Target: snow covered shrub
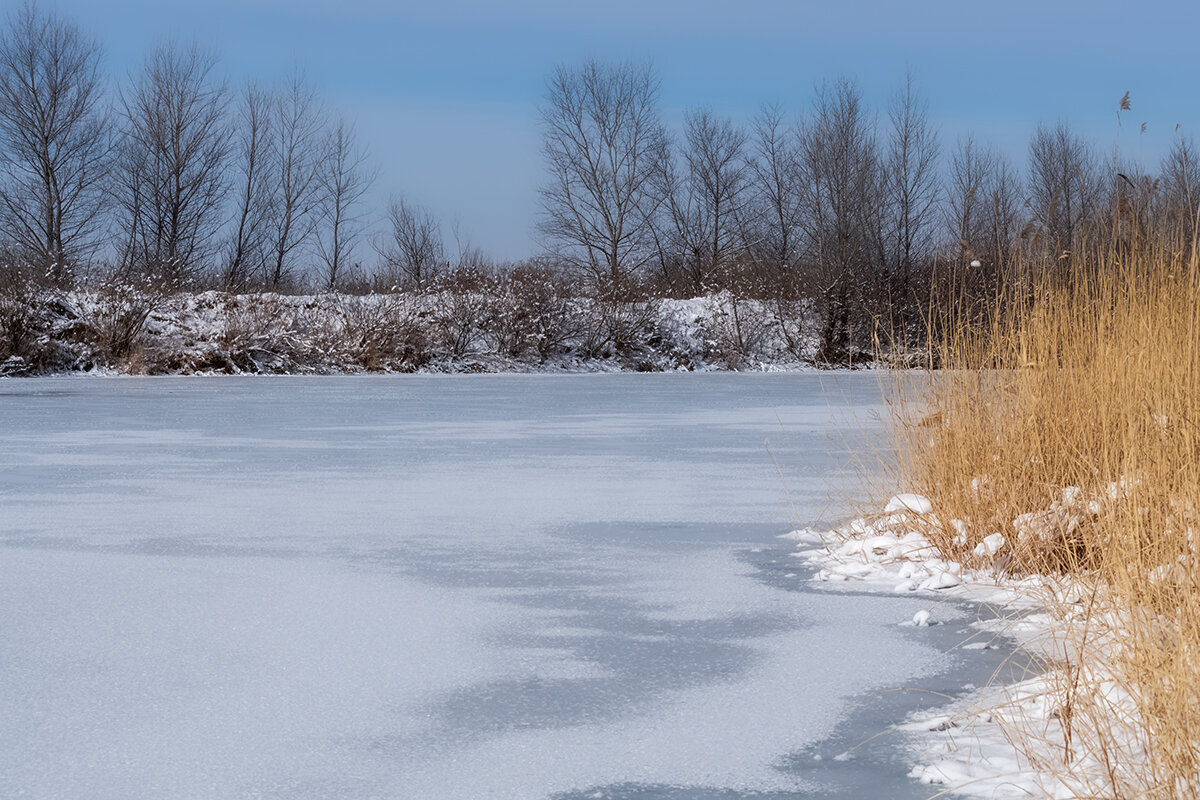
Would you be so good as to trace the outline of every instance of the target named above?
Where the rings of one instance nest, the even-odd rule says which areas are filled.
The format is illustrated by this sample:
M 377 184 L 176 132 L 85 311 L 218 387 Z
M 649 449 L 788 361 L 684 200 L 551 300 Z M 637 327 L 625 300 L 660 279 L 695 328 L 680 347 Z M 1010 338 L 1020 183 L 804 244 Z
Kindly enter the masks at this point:
M 460 357 L 474 351 L 481 342 L 490 322 L 489 315 L 492 310 L 491 294 L 494 290 L 495 278 L 482 270 L 469 267 L 457 269 L 440 277 L 435 283 L 432 295 L 431 321 L 438 345 L 453 357 Z
M 432 354 L 426 322 L 428 314 L 420 309 L 419 300 L 409 295 L 392 294 L 360 296 L 338 296 L 337 313 L 341 318 L 342 344 L 352 362 L 368 370 L 394 369 L 413 371 L 428 362 Z
M 294 315 L 290 307 L 277 295 L 269 293 L 229 295 L 224 297 L 220 312 L 217 340 L 236 356 L 255 350 L 270 350 L 278 348 L 283 342 L 285 335 L 293 329 Z
M 592 358 L 630 358 L 643 353 L 655 344 L 661 313 L 658 301 L 652 299 L 623 301 L 603 298 L 587 298 L 577 302 L 581 323 L 580 344 L 581 356 Z
M 143 343 L 146 324 L 151 314 L 162 305 L 165 299 L 164 292 L 149 281 L 133 278 L 111 277 L 101 283 L 89 296 L 82 309 L 79 334 L 98 349 L 98 355 L 111 363 L 128 361 L 137 355 Z
M 26 271 L 13 266 L 0 267 L 0 362 L 12 358 L 24 360 L 30 355 L 29 348 L 37 332 L 37 306 L 42 294 L 41 289 Z
M 779 291 L 768 302 L 776 333 L 783 348 L 798 361 L 813 357 L 810 302 L 791 293 Z
M 510 270 L 495 279 L 490 297 L 490 311 L 486 316 L 489 332 L 495 341 L 497 352 L 507 357 L 520 358 L 534 352 L 542 362 L 553 355 L 564 351 L 577 330 L 576 306 L 572 299 L 570 288 L 561 275 L 543 267 L 521 266 Z
M 706 299 L 705 326 L 707 353 L 712 360 L 732 369 L 738 369 L 763 356 L 763 348 L 771 332 L 772 320 L 760 301 L 743 299 L 728 291 L 723 291 Z

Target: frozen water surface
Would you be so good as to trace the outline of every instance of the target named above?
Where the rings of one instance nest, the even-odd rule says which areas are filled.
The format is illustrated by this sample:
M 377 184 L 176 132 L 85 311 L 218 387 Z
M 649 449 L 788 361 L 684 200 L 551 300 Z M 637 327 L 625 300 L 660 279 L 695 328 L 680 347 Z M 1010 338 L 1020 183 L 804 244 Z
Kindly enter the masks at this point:
M 859 487 L 854 461 L 867 448 L 839 418 L 876 426 L 881 394 L 872 375 L 712 375 L 436 376 L 281 378 L 56 378 L 0 383 L 0 796 L 46 798 L 751 798 L 920 796 L 899 763 L 876 753 L 853 762 L 812 759 L 819 749 L 867 738 L 889 719 L 842 713 L 865 693 L 924 680 L 961 680 L 934 635 L 897 627 L 928 602 L 811 590 L 780 534 L 799 524 L 836 522 Z

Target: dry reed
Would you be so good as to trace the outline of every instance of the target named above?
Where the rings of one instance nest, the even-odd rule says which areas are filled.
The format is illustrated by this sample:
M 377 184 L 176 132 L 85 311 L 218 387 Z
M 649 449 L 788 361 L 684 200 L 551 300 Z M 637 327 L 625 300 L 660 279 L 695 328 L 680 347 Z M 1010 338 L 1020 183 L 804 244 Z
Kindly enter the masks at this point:
M 932 499 L 938 516 L 929 536 L 945 554 L 972 564 L 991 556 L 974 554 L 976 546 L 990 534 L 1002 533 L 1006 542 L 995 565 L 1013 575 L 1064 575 L 1076 590 L 1056 608 L 1071 645 L 1048 666 L 1056 712 L 1055 741 L 1021 741 L 1029 754 L 1059 753 L 1048 765 L 1080 797 L 1143 798 L 1200 798 L 1200 335 L 1200 273 L 1194 248 L 1148 247 L 1105 250 L 1079 257 L 1072 269 L 1007 281 L 1008 288 L 983 303 L 952 302 L 928 355 L 941 367 L 923 381 L 897 380 L 897 435 L 901 441 L 901 480 Z

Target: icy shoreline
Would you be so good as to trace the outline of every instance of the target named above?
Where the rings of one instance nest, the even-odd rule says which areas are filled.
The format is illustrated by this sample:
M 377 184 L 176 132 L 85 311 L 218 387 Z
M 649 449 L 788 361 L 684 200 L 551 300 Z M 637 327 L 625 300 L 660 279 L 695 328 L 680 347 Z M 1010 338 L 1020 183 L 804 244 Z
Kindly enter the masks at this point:
M 938 607 L 951 600 L 997 610 L 998 614 L 969 623 L 980 634 L 959 647 L 963 650 L 990 648 L 999 637 L 1043 664 L 1054 661 L 1069 643 L 1062 615 L 1051 614 L 1049 601 L 1070 606 L 1079 602 L 1077 587 L 1049 577 L 1010 578 L 991 566 L 969 566 L 940 557 L 920 530 L 937 521 L 929 501 L 917 495 L 894 496 L 883 513 L 854 520 L 832 531 L 797 530 L 780 537 L 797 542 L 799 549 L 792 554 L 816 570 L 813 580 L 835 592 L 841 584 L 872 592 L 929 598 L 931 605 L 903 625 L 921 627 L 941 624 Z M 947 704 L 911 715 L 897 730 L 907 739 L 913 765 L 908 777 L 946 793 L 985 798 L 1057 798 L 1077 796 L 1100 765 L 1079 762 L 1077 752 L 1069 769 L 1064 765 L 1063 742 L 1069 740 L 1061 722 L 1055 686 L 1057 667 L 1049 666 L 1045 672 L 1007 683 L 1002 682 L 968 690 Z M 1003 536 L 992 535 L 973 552 L 977 563 L 1003 562 Z M 1108 693 L 1120 703 L 1119 691 L 1110 675 L 1091 675 L 1090 680 L 1108 682 Z

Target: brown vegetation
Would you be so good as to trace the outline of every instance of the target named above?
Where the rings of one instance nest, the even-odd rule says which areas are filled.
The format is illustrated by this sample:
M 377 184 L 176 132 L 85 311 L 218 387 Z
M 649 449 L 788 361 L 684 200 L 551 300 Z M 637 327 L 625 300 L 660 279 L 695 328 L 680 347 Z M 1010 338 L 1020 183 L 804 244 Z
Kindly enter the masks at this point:
M 1057 607 L 1071 647 L 1050 665 L 1063 740 L 1051 744 L 1063 757 L 1046 766 L 1065 776 L 1082 798 L 1195 798 L 1200 795 L 1200 491 L 1200 271 L 1192 226 L 1142 230 L 1132 237 L 1106 234 L 1091 248 L 1073 233 L 1071 265 L 1055 261 L 1013 263 L 1028 278 L 1006 283 L 984 303 L 959 303 L 939 322 L 940 337 L 930 345 L 930 360 L 945 367 L 916 388 L 909 380 L 896 384 L 907 410 L 896 429 L 904 449 L 903 480 L 932 499 L 940 519 L 930 536 L 945 554 L 970 563 L 983 537 L 1002 532 L 1007 542 L 998 564 L 1012 574 L 1060 575 L 1077 589 Z M 1109 231 L 1129 230 L 1116 216 Z

